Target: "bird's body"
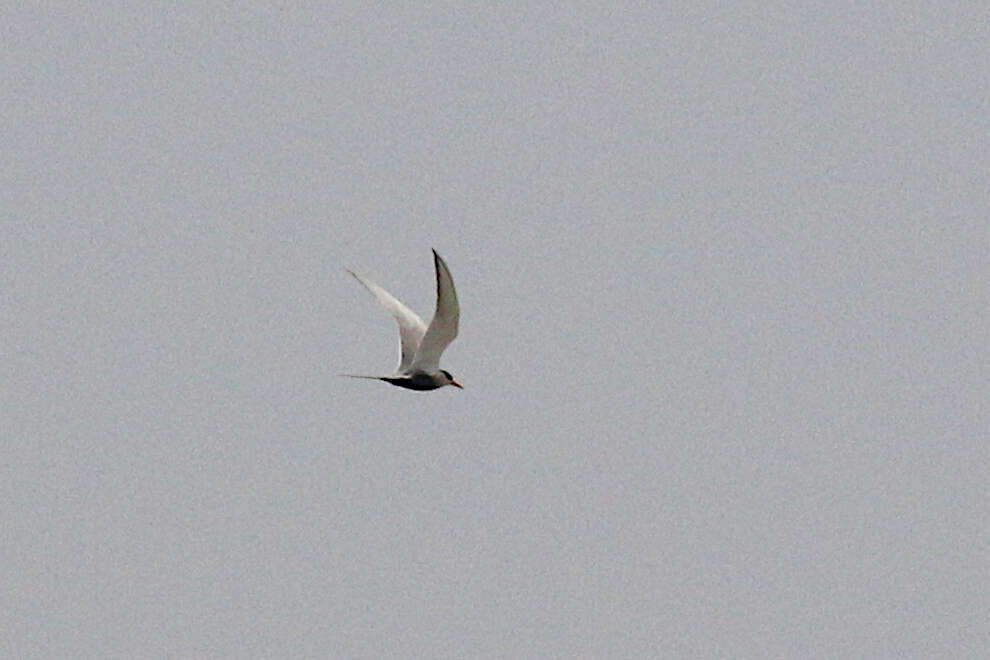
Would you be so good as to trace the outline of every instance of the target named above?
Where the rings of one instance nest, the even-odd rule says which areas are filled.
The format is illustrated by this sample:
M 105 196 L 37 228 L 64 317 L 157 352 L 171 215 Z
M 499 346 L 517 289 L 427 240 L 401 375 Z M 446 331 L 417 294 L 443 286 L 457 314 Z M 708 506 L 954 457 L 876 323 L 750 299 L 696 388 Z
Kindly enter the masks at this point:
M 459 308 L 452 278 L 444 260 L 433 250 L 437 284 L 437 304 L 434 316 L 428 327 L 420 317 L 378 285 L 352 272 L 347 271 L 372 293 L 383 307 L 395 318 L 399 326 L 400 338 L 400 363 L 395 374 L 388 376 L 358 376 L 344 374 L 351 377 L 381 380 L 403 388 L 421 391 L 437 389 L 446 385 L 462 388 L 448 372 L 439 368 L 439 357 L 457 335 L 459 322 Z
M 396 386 L 419 391 L 427 391 L 440 388 L 446 384 L 454 384 L 442 382 L 434 376 L 423 373 L 416 373 L 408 376 L 394 377 L 382 377 L 381 380 Z

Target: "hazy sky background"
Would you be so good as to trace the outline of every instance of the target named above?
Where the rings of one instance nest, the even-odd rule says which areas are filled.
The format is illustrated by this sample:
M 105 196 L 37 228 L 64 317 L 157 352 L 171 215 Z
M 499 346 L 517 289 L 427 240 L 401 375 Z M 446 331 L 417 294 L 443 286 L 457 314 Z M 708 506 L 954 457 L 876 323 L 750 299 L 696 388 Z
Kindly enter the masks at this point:
M 990 644 L 990 468 L 988 390 L 990 200 L 990 12 L 980 3 L 760 3 L 503 3 L 496 6 L 337 4 L 333 9 L 244 3 L 15 3 L 2 11 L 0 171 L 0 656 L 25 658 L 476 657 L 892 658 L 985 657 Z M 396 325 L 343 269 L 370 276 L 429 319 L 434 301 L 430 247 L 448 260 L 462 303 L 461 333 L 441 363 L 467 388 L 422 393 L 335 376 L 339 372 L 387 373 L 396 363 Z

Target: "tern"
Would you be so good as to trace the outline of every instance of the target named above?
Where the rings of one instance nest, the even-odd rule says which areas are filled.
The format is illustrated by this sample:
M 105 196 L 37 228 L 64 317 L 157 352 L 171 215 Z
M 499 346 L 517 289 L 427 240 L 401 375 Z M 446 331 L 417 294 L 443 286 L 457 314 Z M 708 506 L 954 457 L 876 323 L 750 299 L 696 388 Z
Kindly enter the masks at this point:
M 400 362 L 395 374 L 388 376 L 370 376 L 347 374 L 341 374 L 348 377 L 381 380 L 403 388 L 424 391 L 433 390 L 448 385 L 463 389 L 448 371 L 439 368 L 440 357 L 445 349 L 457 337 L 459 320 L 459 307 L 451 274 L 444 260 L 433 250 L 437 287 L 437 301 L 435 314 L 428 327 L 419 316 L 377 284 L 349 270 L 351 275 L 375 296 L 381 306 L 393 316 L 398 323 L 400 338 Z

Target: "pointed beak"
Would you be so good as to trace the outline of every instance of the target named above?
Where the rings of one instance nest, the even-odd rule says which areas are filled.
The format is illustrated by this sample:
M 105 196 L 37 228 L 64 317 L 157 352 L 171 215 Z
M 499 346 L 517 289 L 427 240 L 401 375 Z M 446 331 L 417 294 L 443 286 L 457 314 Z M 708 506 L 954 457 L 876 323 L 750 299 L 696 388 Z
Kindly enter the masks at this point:
M 451 382 L 449 384 L 456 387 L 460 389 L 463 389 L 463 386 L 457 382 L 453 380 L 451 380 Z

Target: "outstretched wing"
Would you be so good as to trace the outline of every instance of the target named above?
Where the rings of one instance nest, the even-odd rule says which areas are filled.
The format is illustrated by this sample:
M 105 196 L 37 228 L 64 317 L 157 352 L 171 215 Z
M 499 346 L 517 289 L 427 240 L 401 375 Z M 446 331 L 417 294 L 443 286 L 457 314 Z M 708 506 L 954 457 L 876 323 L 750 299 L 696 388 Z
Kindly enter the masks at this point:
M 425 334 L 422 338 L 411 366 L 415 370 L 420 370 L 430 374 L 438 372 L 440 358 L 443 352 L 458 334 L 459 316 L 459 307 L 452 277 L 447 266 L 441 257 L 433 250 L 437 283 L 437 304 L 434 316 Z
M 400 362 L 397 372 L 404 372 L 409 368 L 427 331 L 427 327 L 420 317 L 380 286 L 348 270 L 349 273 L 374 295 L 383 308 L 391 314 L 399 325 L 401 353 Z

